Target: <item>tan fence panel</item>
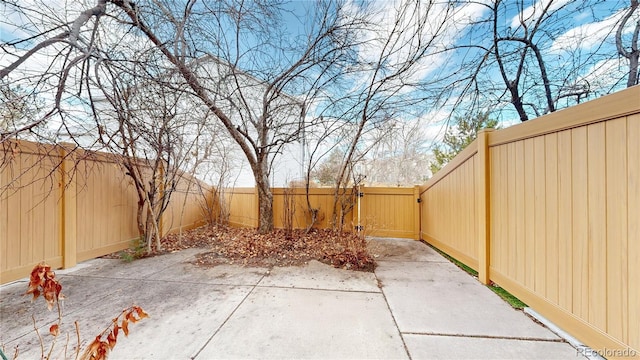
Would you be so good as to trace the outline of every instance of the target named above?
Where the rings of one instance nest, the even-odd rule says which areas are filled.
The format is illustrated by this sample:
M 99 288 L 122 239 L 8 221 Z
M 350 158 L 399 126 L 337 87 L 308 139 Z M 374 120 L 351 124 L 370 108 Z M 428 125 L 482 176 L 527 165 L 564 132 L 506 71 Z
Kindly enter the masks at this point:
M 209 186 L 198 181 L 185 174 L 179 177 L 179 181 L 171 196 L 170 202 L 163 216 L 162 222 L 163 234 L 170 233 L 176 233 L 180 231 L 194 228 L 205 224 L 208 217 L 207 211 L 207 207 L 215 205 L 210 200 L 211 192 Z
M 488 253 L 489 274 L 479 266 L 479 278 L 496 282 L 575 337 L 594 349 L 640 354 L 640 178 L 640 87 L 636 86 L 608 96 L 542 117 L 520 125 L 487 134 L 487 149 L 466 149 L 422 188 L 422 237 L 471 266 L 476 262 L 460 242 L 459 236 L 473 238 L 473 233 L 455 229 L 454 223 L 464 229 L 468 222 L 480 229 L 483 225 L 482 217 L 467 216 L 470 206 L 458 197 L 461 193 L 472 200 L 488 196 L 489 246 L 485 249 L 477 247 L 478 254 Z M 488 151 L 489 161 L 484 175 L 490 186 L 483 195 L 481 186 L 462 185 L 465 164 L 472 160 L 471 153 L 478 155 Z M 475 171 L 477 181 L 482 178 L 482 167 Z
M 478 247 L 477 206 L 476 191 L 477 144 L 474 142 L 468 147 L 454 160 L 439 172 L 424 185 L 420 187 L 421 209 L 421 238 L 464 262 L 476 270 L 478 266 Z
M 137 204 L 137 197 L 135 189 L 130 179 L 126 177 L 119 165 L 111 161 L 103 154 L 94 154 L 78 161 L 77 170 L 75 175 L 76 189 L 77 218 L 76 222 L 77 230 L 76 234 L 77 240 L 77 261 L 82 261 L 128 248 L 132 240 L 139 237 L 136 218 Z
M 344 230 L 351 231 L 358 225 L 358 214 L 360 217 L 360 225 L 364 227 L 364 234 L 372 236 L 399 237 L 418 239 L 420 222 L 419 213 L 420 209 L 417 200 L 419 196 L 419 187 L 406 188 L 388 187 L 362 187 L 361 192 L 365 195 L 360 200 L 360 212 L 358 212 L 357 196 L 353 208 L 346 215 L 344 219 Z M 235 226 L 244 226 L 253 227 L 257 226 L 257 196 L 254 188 L 238 188 L 226 190 L 225 197 L 230 206 L 230 225 Z M 272 188 L 273 195 L 274 227 L 283 228 L 285 191 L 290 190 L 295 210 L 293 221 L 293 228 L 305 228 L 309 225 L 311 220 L 304 188 Z M 334 195 L 334 188 L 310 188 L 309 193 L 309 201 L 312 207 L 318 210 L 318 218 L 314 227 L 323 229 L 332 227 L 332 222 Z
M 103 255 L 129 247 L 132 239 L 138 238 L 136 214 L 137 200 L 135 189 L 118 164 L 114 163 L 111 157 L 103 153 L 77 151 L 71 152 L 63 146 L 51 146 L 23 141 L 4 143 L 2 159 L 4 164 L 0 169 L 0 284 L 27 276 L 34 265 L 44 260 L 54 268 L 74 266 L 77 262 Z M 174 230 L 180 227 L 180 214 L 187 198 L 183 221 L 187 228 L 203 223 L 204 216 L 201 210 L 207 198 L 199 194 L 187 194 L 184 185 L 186 178 L 181 180 L 168 208 L 163 223 L 167 224 L 166 230 Z
M 640 218 L 637 180 L 640 161 L 637 148 L 640 114 L 614 116 L 620 109 L 615 103 L 601 99 L 583 105 L 583 110 L 590 107 L 609 108 L 612 116 L 570 128 L 491 146 L 492 178 L 491 278 L 529 303 L 562 327 L 580 329 L 572 334 L 596 349 L 630 347 L 640 352 L 638 312 L 639 308 L 638 222 Z M 522 221 L 513 221 L 509 214 L 523 217 Z M 570 108 L 563 113 L 570 120 L 573 115 Z M 524 185 L 515 192 L 512 183 Z M 530 169 L 523 172 L 520 163 Z M 629 101 L 639 95 L 630 94 Z
M 273 209 L 274 213 L 274 226 L 277 228 L 283 228 L 285 191 L 290 191 L 293 198 L 293 203 L 295 207 L 295 212 L 293 220 L 293 228 L 304 228 L 308 227 L 311 221 L 311 215 L 309 211 L 306 196 L 306 190 L 303 188 L 273 188 L 272 190 L 274 197 Z M 332 222 L 334 195 L 334 188 L 309 188 L 309 202 L 313 208 L 318 210 L 317 219 L 314 228 L 326 229 L 332 227 Z M 345 230 L 352 231 L 353 215 L 356 209 L 354 205 L 354 209 L 345 216 Z
M 257 193 L 255 188 L 234 188 L 232 189 L 226 189 L 223 195 L 225 200 L 226 206 L 229 210 L 229 224 L 233 226 L 246 227 L 258 227 L 258 202 Z
M 374 236 L 419 239 L 419 187 L 406 188 L 390 187 L 361 187 L 360 190 L 363 196 L 360 199 L 360 224 L 363 228 L 364 233 L 368 236 Z
M 60 173 L 54 169 L 59 162 L 59 149 L 51 146 L 40 146 L 22 141 L 8 144 L 12 149 L 7 152 L 3 152 L 4 160 L 11 161 L 10 165 L 0 169 L 0 283 L 5 283 L 28 275 L 35 264 L 45 261 L 55 267 L 63 266 L 60 216 L 62 211 L 60 185 L 63 181 Z M 15 157 L 13 161 L 8 158 Z

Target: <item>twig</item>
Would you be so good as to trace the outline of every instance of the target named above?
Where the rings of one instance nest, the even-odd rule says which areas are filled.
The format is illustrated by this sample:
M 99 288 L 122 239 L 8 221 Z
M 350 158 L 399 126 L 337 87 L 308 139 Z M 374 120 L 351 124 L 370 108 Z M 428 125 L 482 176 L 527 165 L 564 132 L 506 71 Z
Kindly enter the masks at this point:
M 56 343 L 57 335 L 52 342 L 51 347 L 47 355 L 46 360 L 51 359 L 51 355 Z
M 39 339 L 40 344 L 41 348 L 41 356 L 44 357 L 44 345 L 42 337 L 41 337 L 36 325 L 36 322 L 35 317 L 32 313 L 32 317 L 34 329 Z
M 75 359 L 77 360 L 79 356 L 80 348 L 80 334 L 78 321 L 76 320 L 74 323 L 76 330 L 77 339 L 76 354 Z
M 67 337 L 66 342 L 64 348 L 64 359 L 67 359 L 67 351 L 70 339 L 69 333 L 67 331 L 66 336 Z
M 62 315 L 60 303 L 60 299 L 56 293 L 56 302 L 58 313 L 58 327 L 59 329 L 62 321 Z M 51 356 L 56 343 L 57 337 L 57 335 L 54 335 L 54 338 L 52 342 L 51 347 L 47 355 L 46 359 L 51 359 Z M 66 349 L 65 352 L 66 354 Z

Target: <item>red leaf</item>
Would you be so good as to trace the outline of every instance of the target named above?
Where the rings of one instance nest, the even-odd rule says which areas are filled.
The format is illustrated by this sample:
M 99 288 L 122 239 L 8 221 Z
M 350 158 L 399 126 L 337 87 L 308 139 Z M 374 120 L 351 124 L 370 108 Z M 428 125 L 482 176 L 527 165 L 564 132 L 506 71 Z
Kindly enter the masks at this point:
M 117 341 L 116 336 L 115 334 L 114 336 L 113 330 L 112 333 L 111 331 L 107 337 L 108 344 L 110 349 L 112 350 L 115 346 Z
M 138 306 L 134 306 L 133 308 L 136 312 L 138 314 L 139 320 L 146 318 L 150 317 L 149 316 L 142 308 Z
M 59 335 L 59 328 L 58 324 L 55 324 L 51 326 L 49 330 L 50 334 L 54 336 L 55 337 Z
M 127 336 L 128 336 L 129 331 L 128 328 L 128 320 L 126 318 L 122 320 L 122 322 L 121 327 L 126 337 Z

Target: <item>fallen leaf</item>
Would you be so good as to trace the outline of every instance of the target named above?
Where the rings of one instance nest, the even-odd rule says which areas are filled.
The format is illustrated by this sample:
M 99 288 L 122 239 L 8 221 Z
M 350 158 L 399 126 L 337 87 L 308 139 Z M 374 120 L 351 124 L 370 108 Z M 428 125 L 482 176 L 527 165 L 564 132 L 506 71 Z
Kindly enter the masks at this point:
M 54 336 L 55 337 L 59 335 L 59 325 L 57 324 L 55 324 L 51 326 L 49 330 L 50 334 Z

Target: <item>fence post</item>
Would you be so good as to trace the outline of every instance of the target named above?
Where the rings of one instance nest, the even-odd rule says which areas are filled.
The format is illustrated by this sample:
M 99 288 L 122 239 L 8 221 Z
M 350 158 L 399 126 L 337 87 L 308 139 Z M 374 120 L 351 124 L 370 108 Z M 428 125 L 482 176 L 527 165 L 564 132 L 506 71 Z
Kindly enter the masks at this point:
M 413 195 L 414 201 L 414 233 L 413 240 L 420 240 L 421 223 L 420 214 L 420 205 L 421 207 L 420 198 L 420 186 L 416 185 L 414 188 L 414 197 Z
M 77 262 L 77 183 L 75 171 L 75 163 L 74 144 L 62 143 L 60 148 L 61 162 L 60 171 L 61 169 L 61 193 L 60 202 L 61 206 L 60 217 L 61 234 L 63 257 L 63 268 L 69 268 L 75 266 Z
M 364 222 L 362 220 L 362 202 L 364 198 L 360 196 L 361 193 L 364 194 L 364 185 L 358 185 L 356 191 L 356 203 L 357 211 L 352 213 L 352 222 L 355 222 L 354 233 L 359 234 L 359 235 L 363 233 L 364 226 Z
M 490 280 L 489 272 L 490 264 L 490 165 L 488 141 L 489 135 L 492 129 L 483 129 L 478 132 L 477 139 L 477 148 L 478 164 L 476 172 L 478 184 L 477 206 L 478 214 L 478 238 L 479 242 L 478 247 L 478 278 L 481 283 L 488 284 Z

